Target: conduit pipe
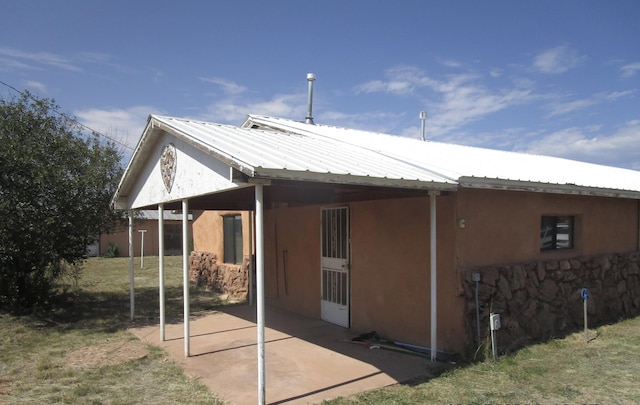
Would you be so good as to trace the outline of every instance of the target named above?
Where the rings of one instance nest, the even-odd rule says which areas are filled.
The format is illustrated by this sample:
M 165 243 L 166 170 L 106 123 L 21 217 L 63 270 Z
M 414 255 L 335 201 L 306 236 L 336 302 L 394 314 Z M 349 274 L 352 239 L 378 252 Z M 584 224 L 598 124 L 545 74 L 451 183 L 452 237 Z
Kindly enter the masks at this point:
M 188 238 L 188 200 L 184 199 L 182 202 L 182 212 L 183 216 L 182 220 L 183 224 L 182 229 L 183 264 L 183 289 L 184 311 L 184 349 L 185 357 L 190 357 L 190 339 L 189 316 L 190 312 L 189 305 L 190 302 L 189 297 L 189 285 L 188 262 L 188 245 L 189 247 Z
M 265 385 L 265 321 L 264 278 L 264 227 L 263 194 L 263 184 L 255 184 L 255 191 L 256 245 L 256 255 L 257 309 L 257 322 L 258 362 L 258 405 L 265 405 L 265 396 L 266 392 Z
M 429 191 L 430 201 L 430 262 L 431 306 L 431 313 L 430 317 L 431 321 L 431 361 L 436 361 L 437 345 L 437 255 L 436 210 L 436 196 L 440 194 L 438 191 Z
M 164 246 L 164 205 L 159 203 L 158 208 L 158 267 L 159 289 L 159 302 L 160 324 L 160 341 L 165 341 L 165 296 L 164 273 L 164 255 L 165 251 Z

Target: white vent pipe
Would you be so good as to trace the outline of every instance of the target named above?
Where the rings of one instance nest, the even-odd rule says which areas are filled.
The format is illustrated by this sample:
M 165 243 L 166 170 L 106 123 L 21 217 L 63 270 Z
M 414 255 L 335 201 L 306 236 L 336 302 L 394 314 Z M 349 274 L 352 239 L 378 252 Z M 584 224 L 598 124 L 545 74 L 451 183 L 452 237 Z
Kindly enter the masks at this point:
M 316 78 L 315 74 L 311 73 L 307 73 L 308 87 L 308 109 L 305 123 L 310 124 L 314 124 L 312 113 L 313 91 L 313 82 L 314 82 Z

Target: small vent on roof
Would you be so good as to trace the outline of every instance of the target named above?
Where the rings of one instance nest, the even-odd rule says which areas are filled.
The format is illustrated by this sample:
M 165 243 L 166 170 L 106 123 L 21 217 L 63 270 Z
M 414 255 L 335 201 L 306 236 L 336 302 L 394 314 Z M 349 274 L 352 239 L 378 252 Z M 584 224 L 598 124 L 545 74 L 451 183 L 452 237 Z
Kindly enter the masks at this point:
M 422 121 L 421 134 L 421 140 L 424 141 L 426 140 L 425 135 L 425 123 L 427 118 L 427 114 L 425 111 L 421 111 L 419 115 L 420 120 Z
M 314 124 L 312 113 L 313 90 L 313 82 L 314 82 L 316 78 L 315 74 L 311 73 L 307 73 L 308 87 L 308 109 L 306 118 L 305 122 L 308 124 Z

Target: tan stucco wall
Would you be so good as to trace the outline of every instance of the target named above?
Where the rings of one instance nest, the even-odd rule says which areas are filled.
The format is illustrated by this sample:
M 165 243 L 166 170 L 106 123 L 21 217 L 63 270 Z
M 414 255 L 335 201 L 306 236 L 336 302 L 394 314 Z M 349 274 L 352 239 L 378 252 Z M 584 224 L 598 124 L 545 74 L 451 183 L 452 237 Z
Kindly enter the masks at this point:
M 376 330 L 379 334 L 407 343 L 430 346 L 431 305 L 430 300 L 430 208 L 429 197 L 365 202 L 352 204 L 352 329 L 366 331 Z M 460 294 L 459 283 L 453 260 L 454 230 L 452 226 L 454 219 L 454 196 L 437 196 L 437 277 L 438 348 L 458 351 L 464 344 L 464 326 L 460 319 L 464 306 L 464 300 Z
M 422 198 L 371 201 L 349 204 L 351 219 L 351 326 L 355 334 L 375 330 L 383 336 L 414 344 L 430 346 L 430 313 L 429 196 Z M 269 210 L 265 213 L 265 293 L 270 303 L 313 317 L 320 317 L 320 240 L 321 206 L 285 208 Z M 464 299 L 454 264 L 453 249 L 455 210 L 454 196 L 439 196 L 438 201 L 438 342 L 440 349 L 462 350 L 464 342 L 464 326 L 463 317 Z M 288 253 L 288 266 L 287 271 L 288 295 L 285 291 L 283 256 L 285 249 Z M 278 262 L 276 266 L 276 239 Z
M 218 260 L 223 259 L 224 253 L 223 224 L 223 217 L 229 215 L 241 215 L 243 226 L 243 255 L 247 256 L 251 254 L 252 247 L 251 242 L 253 228 L 252 227 L 250 212 L 244 211 L 193 211 L 193 251 L 199 251 L 210 252 L 215 254 Z
M 528 192 L 461 189 L 458 193 L 457 220 L 464 220 L 465 224 L 464 230 L 458 226 L 457 235 L 458 244 L 457 249 L 458 265 L 464 268 L 487 265 L 580 256 L 597 254 L 634 251 L 638 245 L 638 203 L 634 200 L 602 197 L 592 197 Z M 570 250 L 540 252 L 540 221 L 542 215 L 562 215 L 575 216 L 575 248 Z
M 638 202 L 633 200 L 521 192 L 463 189 L 437 197 L 438 293 L 438 348 L 459 352 L 464 350 L 466 339 L 463 289 L 461 275 L 464 270 L 473 267 L 635 250 L 638 245 Z M 351 326 L 354 334 L 376 330 L 380 335 L 408 343 L 430 346 L 430 267 L 429 246 L 430 218 L 429 196 L 424 197 L 356 202 L 349 204 L 351 221 Z M 313 206 L 269 208 L 265 210 L 265 294 L 269 304 L 282 307 L 311 317 L 320 318 L 320 234 L 322 205 Z M 540 219 L 541 215 L 572 215 L 576 217 L 575 249 L 555 252 L 539 252 Z M 194 249 L 222 254 L 222 216 L 241 212 L 218 212 L 194 213 Z M 245 254 L 249 255 L 249 212 L 243 214 L 245 241 Z M 284 257 L 285 250 L 287 254 L 286 288 Z
M 320 208 L 316 206 L 305 207 L 272 209 L 265 212 L 265 294 L 270 303 L 311 317 L 320 318 L 320 298 L 321 294 L 320 277 Z M 283 252 L 287 251 L 286 275 Z

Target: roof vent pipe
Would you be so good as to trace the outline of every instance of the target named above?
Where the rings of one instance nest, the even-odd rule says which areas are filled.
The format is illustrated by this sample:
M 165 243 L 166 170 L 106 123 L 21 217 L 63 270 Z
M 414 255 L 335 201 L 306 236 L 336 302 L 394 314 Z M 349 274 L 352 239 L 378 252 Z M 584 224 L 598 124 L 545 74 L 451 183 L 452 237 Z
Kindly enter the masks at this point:
M 425 123 L 427 118 L 427 114 L 425 111 L 421 111 L 419 115 L 420 120 L 422 121 L 421 140 L 424 141 L 426 140 L 425 135 Z
M 311 73 L 307 73 L 308 87 L 308 109 L 305 123 L 314 125 L 312 114 L 313 91 L 313 82 L 316 78 L 315 74 Z

